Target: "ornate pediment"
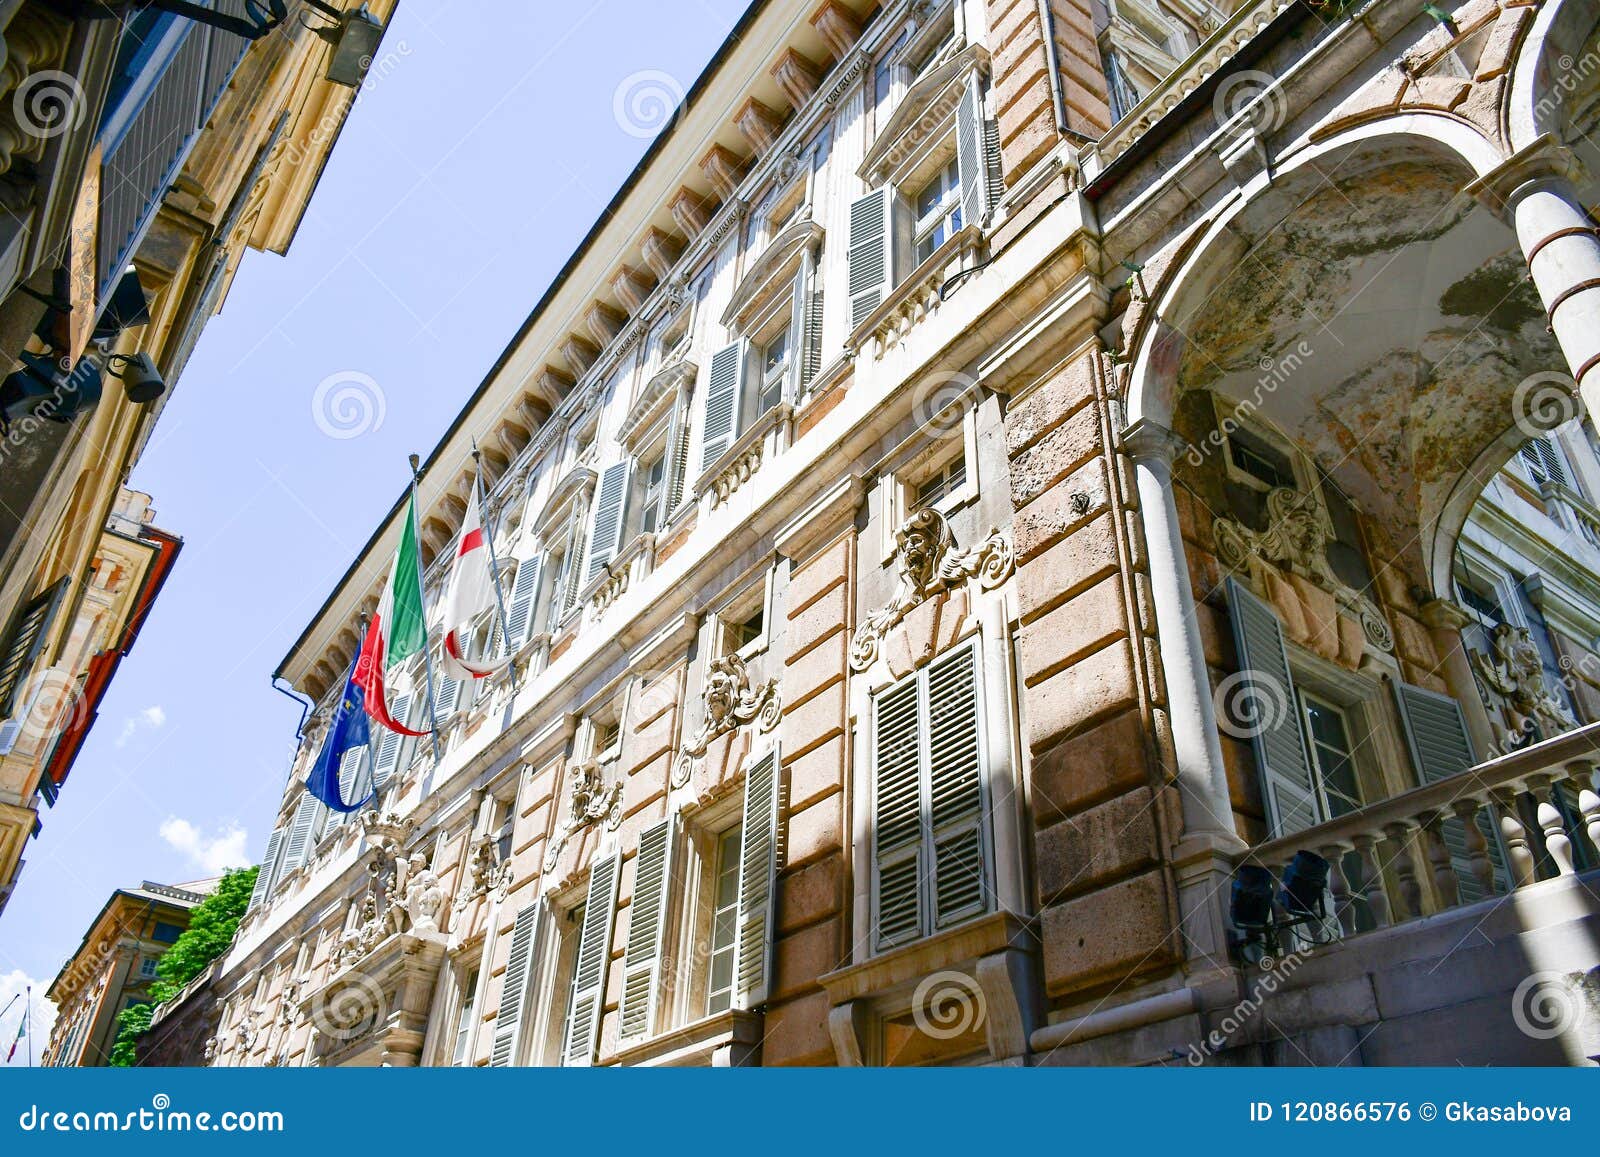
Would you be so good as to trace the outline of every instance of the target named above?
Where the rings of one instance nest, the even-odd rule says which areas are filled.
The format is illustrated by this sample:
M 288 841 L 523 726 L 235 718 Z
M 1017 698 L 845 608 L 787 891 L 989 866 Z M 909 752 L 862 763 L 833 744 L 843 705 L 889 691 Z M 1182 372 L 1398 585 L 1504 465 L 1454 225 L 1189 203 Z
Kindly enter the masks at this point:
M 1000 586 L 1012 572 L 1014 561 L 1012 546 L 1002 533 L 994 531 L 972 548 L 960 549 L 943 515 L 926 508 L 910 515 L 896 532 L 895 566 L 899 581 L 891 601 L 860 624 L 851 642 L 849 661 L 852 671 L 865 672 L 876 661 L 881 643 L 887 633 L 900 624 L 914 608 L 932 596 L 954 588 L 976 578 L 986 591 Z
M 893 179 L 895 167 L 917 153 L 920 142 L 947 131 L 947 125 L 953 123 L 969 75 L 974 69 L 986 74 L 989 66 L 989 53 L 982 44 L 972 44 L 962 48 L 953 40 L 946 50 L 946 59 L 930 68 L 909 88 L 897 105 L 887 124 L 878 130 L 874 143 L 857 171 L 871 189 Z
M 1272 489 L 1266 499 L 1267 529 L 1258 532 L 1232 519 L 1217 518 L 1212 526 L 1219 560 L 1229 569 L 1254 575 L 1254 562 L 1260 560 L 1286 570 L 1334 596 L 1337 603 L 1359 621 L 1367 642 L 1383 651 L 1393 651 L 1393 635 L 1380 609 L 1364 594 L 1344 582 L 1334 573 L 1327 557 L 1327 547 L 1336 540 L 1334 528 L 1326 512 L 1313 494 L 1286 487 Z
M 805 252 L 820 247 L 824 236 L 823 228 L 810 218 L 808 209 L 802 217 L 779 232 L 751 264 L 735 289 L 722 319 L 724 325 L 739 333 L 747 332 L 754 320 L 765 315 L 779 297 L 792 293 L 792 286 Z
M 781 702 L 776 680 L 771 678 L 760 684 L 755 684 L 743 660 L 735 653 L 711 660 L 702 694 L 703 718 L 700 728 L 681 747 L 671 786 L 680 787 L 690 779 L 696 762 L 704 756 L 712 741 L 752 722 L 759 733 L 771 732 L 777 725 L 781 716 Z

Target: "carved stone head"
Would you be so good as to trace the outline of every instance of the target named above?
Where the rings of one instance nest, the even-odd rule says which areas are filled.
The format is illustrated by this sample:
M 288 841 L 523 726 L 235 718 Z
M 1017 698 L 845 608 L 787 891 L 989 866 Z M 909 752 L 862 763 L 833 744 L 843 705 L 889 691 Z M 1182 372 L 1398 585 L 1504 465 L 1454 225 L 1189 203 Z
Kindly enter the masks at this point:
M 704 699 L 707 723 L 719 727 L 726 722 L 730 722 L 743 694 L 747 692 L 750 684 L 748 672 L 742 660 L 736 655 L 728 655 L 711 660 L 704 689 Z
M 896 533 L 896 566 L 899 577 L 914 590 L 922 591 L 928 588 L 937 577 L 939 561 L 954 547 L 954 537 L 944 517 L 932 509 L 922 509 L 914 512 L 903 521 Z

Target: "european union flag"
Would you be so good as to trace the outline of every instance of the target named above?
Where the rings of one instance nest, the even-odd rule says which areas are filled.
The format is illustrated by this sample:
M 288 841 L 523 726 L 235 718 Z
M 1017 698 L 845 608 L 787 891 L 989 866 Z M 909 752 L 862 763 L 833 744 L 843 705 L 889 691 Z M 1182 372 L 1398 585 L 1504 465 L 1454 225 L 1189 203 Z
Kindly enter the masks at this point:
M 318 799 L 333 811 L 344 813 L 356 811 L 372 799 L 376 792 L 369 778 L 366 794 L 358 800 L 344 801 L 341 794 L 340 774 L 345 754 L 352 749 L 369 744 L 369 726 L 363 703 L 364 691 L 355 681 L 356 665 L 353 661 L 341 699 L 334 709 L 325 742 L 308 776 L 306 788 Z

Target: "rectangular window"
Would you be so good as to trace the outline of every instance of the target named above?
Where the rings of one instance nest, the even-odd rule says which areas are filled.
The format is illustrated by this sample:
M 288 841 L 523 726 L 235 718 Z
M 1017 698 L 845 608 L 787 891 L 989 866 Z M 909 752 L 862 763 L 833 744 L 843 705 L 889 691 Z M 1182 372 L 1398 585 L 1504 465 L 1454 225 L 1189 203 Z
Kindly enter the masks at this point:
M 1349 722 L 1343 710 L 1326 700 L 1302 690 L 1299 695 L 1310 758 L 1330 817 L 1338 817 L 1360 809 L 1362 802 L 1354 766 L 1354 753 Z
M 760 416 L 782 401 L 785 382 L 791 359 L 791 344 L 789 328 L 787 325 L 764 346 L 761 352 L 761 381 L 756 400 L 756 417 Z
M 155 977 L 158 974 L 156 968 L 158 957 L 146 956 L 141 959 L 140 963 L 139 974 L 141 978 L 147 979 Z
M 1236 428 L 1227 434 L 1230 461 L 1236 468 L 1270 488 L 1295 488 L 1297 484 L 1292 466 L 1287 457 L 1268 442 L 1243 429 Z
M 470 973 L 462 992 L 454 1039 L 451 1064 L 455 1067 L 461 1067 L 469 1061 L 469 1052 L 471 1044 L 476 995 L 480 975 L 479 970 L 475 968 Z
M 640 475 L 642 482 L 642 501 L 641 532 L 653 534 L 664 519 L 666 513 L 663 509 L 667 476 L 667 463 L 665 451 L 659 453 L 641 468 Z
M 152 939 L 161 943 L 172 943 L 176 941 L 184 930 L 175 924 L 157 921 L 152 934 Z
M 977 916 L 989 908 L 992 890 L 987 876 L 983 802 L 983 758 L 977 651 L 969 644 L 886 689 L 876 697 L 873 763 L 873 816 L 875 824 L 874 937 L 878 951 L 899 946 Z
M 949 495 L 964 486 L 966 481 L 966 466 L 964 453 L 952 458 L 914 488 L 912 509 L 920 509 L 932 507 Z
M 713 878 L 711 932 L 707 1002 L 707 1012 L 712 1014 L 728 1010 L 732 1005 L 737 938 L 737 917 L 742 827 L 735 826 L 717 837 Z
M 915 221 L 913 236 L 915 265 L 919 265 L 930 257 L 941 245 L 962 228 L 961 187 L 958 161 L 954 158 L 914 196 Z

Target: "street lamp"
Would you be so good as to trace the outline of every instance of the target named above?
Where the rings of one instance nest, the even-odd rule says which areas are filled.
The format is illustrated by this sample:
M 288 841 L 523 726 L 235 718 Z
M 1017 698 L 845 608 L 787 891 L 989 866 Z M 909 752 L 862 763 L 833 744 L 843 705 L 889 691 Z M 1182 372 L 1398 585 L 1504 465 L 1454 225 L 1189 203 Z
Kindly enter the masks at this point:
M 304 0 L 306 5 L 332 24 L 312 27 L 312 31 L 333 47 L 325 76 L 330 82 L 350 87 L 360 87 L 386 27 L 364 5 L 345 11 L 324 0 Z M 279 27 L 287 18 L 287 0 L 242 0 L 247 15 L 239 16 L 221 12 L 190 0 L 142 0 L 140 6 L 153 8 L 224 30 L 247 40 L 257 40 Z

